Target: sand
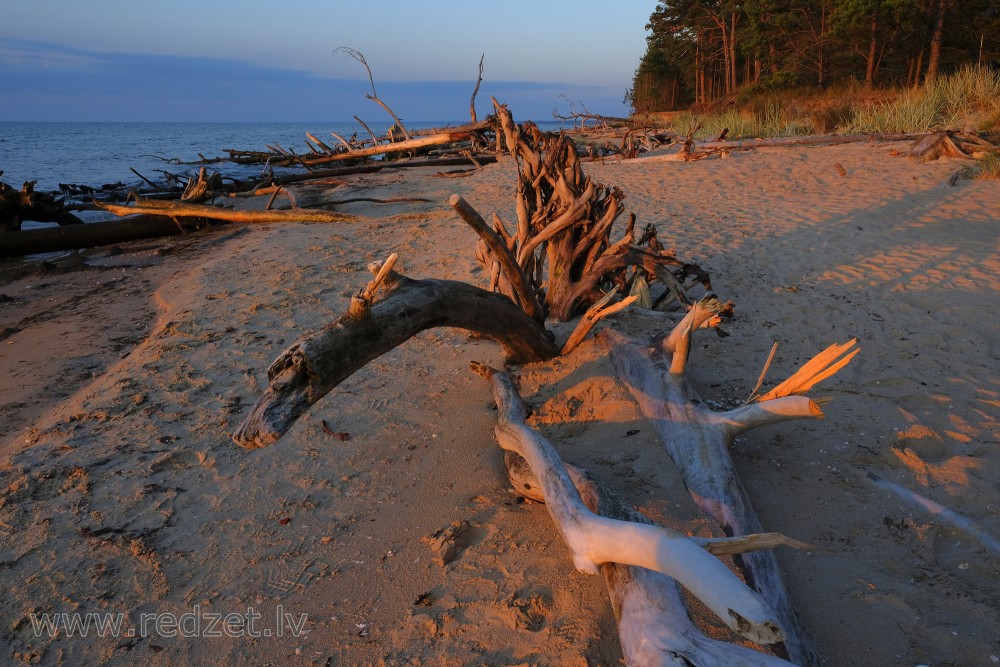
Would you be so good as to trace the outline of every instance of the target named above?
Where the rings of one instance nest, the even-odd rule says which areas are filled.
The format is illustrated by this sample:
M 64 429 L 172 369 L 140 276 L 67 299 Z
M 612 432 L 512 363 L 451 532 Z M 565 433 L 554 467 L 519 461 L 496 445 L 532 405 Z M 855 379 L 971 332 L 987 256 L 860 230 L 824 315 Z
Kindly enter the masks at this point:
M 253 452 L 235 447 L 229 436 L 266 385 L 268 364 L 294 339 L 331 321 L 369 278 L 365 264 L 398 251 L 407 276 L 486 281 L 471 252 L 476 239 L 446 204 L 457 192 L 482 212 L 514 219 L 515 164 L 507 157 L 465 178 L 439 178 L 427 169 L 346 178 L 336 192 L 355 197 L 423 196 L 430 203 L 350 204 L 340 208 L 374 218 L 366 223 L 227 226 L 213 233 L 97 250 L 62 262 L 0 264 L 0 662 L 14 664 L 619 665 L 622 658 L 603 580 L 575 572 L 542 504 L 520 500 L 509 488 L 492 431 L 495 417 L 488 386 L 468 371 L 468 361 L 502 362 L 497 346 L 450 329 L 427 332 L 371 363 L 319 402 L 274 446 Z M 774 340 L 781 341 L 768 384 L 781 380 L 822 347 L 857 336 L 863 350 L 854 363 L 812 393 L 833 398 L 825 420 L 767 426 L 738 439 L 732 453 L 764 526 L 816 545 L 810 551 L 777 550 L 793 604 L 827 665 L 991 665 L 1000 661 L 1000 556 L 979 538 L 880 486 L 871 475 L 941 503 L 1000 539 L 1000 364 L 996 324 L 1000 306 L 1000 186 L 987 180 L 945 185 L 957 162 L 914 164 L 880 144 L 758 150 L 694 163 L 641 160 L 584 165 L 593 179 L 622 188 L 641 225 L 655 223 L 664 242 L 711 272 L 717 293 L 737 304 L 728 339 L 700 334 L 689 366 L 691 381 L 714 407 L 737 405 L 750 393 Z M 719 534 L 694 508 L 663 449 L 596 345 L 590 339 L 568 357 L 516 369 L 522 393 L 535 409 L 533 423 L 570 460 L 605 478 L 652 518 L 697 535 Z M 120 636 L 36 636 L 32 614 L 124 614 Z M 651 336 L 655 324 L 627 313 L 604 325 Z M 443 565 L 432 538 L 448 529 L 460 539 Z M 206 628 L 214 615 L 259 614 L 252 628 L 232 623 Z

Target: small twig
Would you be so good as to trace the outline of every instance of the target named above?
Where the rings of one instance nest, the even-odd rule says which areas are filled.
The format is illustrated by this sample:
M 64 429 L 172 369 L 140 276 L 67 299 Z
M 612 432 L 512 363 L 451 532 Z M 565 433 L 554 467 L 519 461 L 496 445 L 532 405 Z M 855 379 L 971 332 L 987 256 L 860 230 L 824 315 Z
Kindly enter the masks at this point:
M 379 287 L 389 274 L 399 257 L 398 253 L 392 253 L 377 271 L 373 280 L 368 283 L 361 296 L 365 301 L 370 301 Z
M 773 345 L 755 386 L 751 392 L 748 398 L 744 403 L 744 406 L 752 402 L 756 396 L 764 381 L 767 372 L 774 358 L 778 345 L 778 341 L 774 341 Z

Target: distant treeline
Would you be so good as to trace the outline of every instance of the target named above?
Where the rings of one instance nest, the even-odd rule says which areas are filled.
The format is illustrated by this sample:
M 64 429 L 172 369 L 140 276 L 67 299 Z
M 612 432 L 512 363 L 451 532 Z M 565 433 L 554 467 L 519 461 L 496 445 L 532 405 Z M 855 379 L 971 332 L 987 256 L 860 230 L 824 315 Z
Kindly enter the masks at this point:
M 802 86 L 820 87 L 852 80 L 869 88 L 877 86 L 914 86 L 968 64 L 997 65 L 1000 58 L 1000 3 L 996 0 L 781 0 L 713 1 L 675 0 L 660 2 L 650 17 L 648 45 L 626 97 L 637 111 L 669 110 L 714 101 L 742 90 L 763 91 Z

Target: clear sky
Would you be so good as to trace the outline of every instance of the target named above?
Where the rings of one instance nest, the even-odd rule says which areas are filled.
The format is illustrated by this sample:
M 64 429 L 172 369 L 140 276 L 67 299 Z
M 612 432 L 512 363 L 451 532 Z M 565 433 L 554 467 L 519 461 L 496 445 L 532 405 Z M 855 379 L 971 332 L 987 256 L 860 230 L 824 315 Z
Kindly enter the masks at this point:
M 568 113 L 571 101 L 593 113 L 622 116 L 627 110 L 622 101 L 645 47 L 645 27 L 656 0 L 436 0 L 432 1 L 364 0 L 168 0 L 10 0 L 0 12 L 0 121 L 343 121 L 357 114 L 364 120 L 383 121 L 386 114 L 363 95 L 371 89 L 363 66 L 334 49 L 343 45 L 363 52 L 373 71 L 377 93 L 405 121 L 465 120 L 481 54 L 485 54 L 483 82 L 476 100 L 480 117 L 488 112 L 490 96 L 507 103 L 517 119 L 549 120 L 554 109 Z

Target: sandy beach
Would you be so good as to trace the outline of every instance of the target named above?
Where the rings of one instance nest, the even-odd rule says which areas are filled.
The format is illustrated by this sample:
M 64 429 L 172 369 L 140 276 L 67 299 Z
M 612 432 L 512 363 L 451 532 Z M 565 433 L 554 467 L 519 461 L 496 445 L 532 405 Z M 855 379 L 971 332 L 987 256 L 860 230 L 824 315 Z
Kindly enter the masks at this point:
M 428 203 L 348 204 L 337 209 L 371 217 L 367 223 L 227 225 L 208 233 L 121 245 L 44 263 L 0 262 L 0 659 L 4 664 L 297 665 L 621 665 L 622 655 L 603 579 L 577 573 L 542 504 L 522 500 L 511 490 L 493 432 L 496 415 L 488 385 L 468 370 L 470 360 L 502 364 L 500 347 L 457 330 L 431 329 L 368 365 L 320 401 L 276 444 L 253 452 L 236 447 L 230 437 L 267 384 L 267 366 L 291 341 L 332 321 L 370 278 L 366 264 L 397 252 L 406 275 L 487 283 L 473 252 L 477 238 L 446 203 L 455 192 L 483 213 L 514 219 L 516 173 L 513 158 L 504 157 L 464 178 L 440 178 L 429 168 L 350 176 L 324 187 L 348 197 L 426 197 Z M 1000 554 L 978 535 L 1000 539 L 1000 243 L 1000 188 L 995 181 L 946 181 L 962 164 L 947 160 L 922 165 L 891 154 L 905 145 L 864 143 L 822 148 L 766 148 L 686 164 L 645 158 L 583 165 L 593 180 L 622 188 L 640 226 L 656 224 L 661 242 L 710 271 L 717 294 L 736 303 L 728 339 L 702 331 L 691 354 L 690 380 L 710 405 L 731 408 L 749 396 L 774 341 L 781 343 L 767 378 L 781 380 L 826 346 L 858 337 L 862 351 L 853 363 L 811 393 L 832 398 L 824 420 L 771 425 L 738 438 L 732 453 L 764 527 L 810 543 L 813 550 L 776 550 L 793 605 L 827 666 L 1000 664 Z M 657 522 L 703 537 L 722 533 L 696 509 L 658 439 L 592 337 L 567 357 L 514 368 L 523 397 L 535 408 L 531 423 L 556 445 L 564 459 L 591 470 Z M 33 614 L 122 614 L 132 636 L 49 636 L 33 627 Z M 205 636 L 205 617 L 257 613 L 259 636 Z M 142 619 L 169 615 L 202 619 L 197 638 L 138 631 Z M 975 524 L 964 529 L 893 492 L 886 482 L 941 504 Z M 600 324 L 643 336 L 657 332 L 656 319 L 626 312 Z M 431 545 L 435 533 L 452 529 L 462 546 L 444 565 Z M 708 634 L 726 639 L 723 626 L 703 612 Z

